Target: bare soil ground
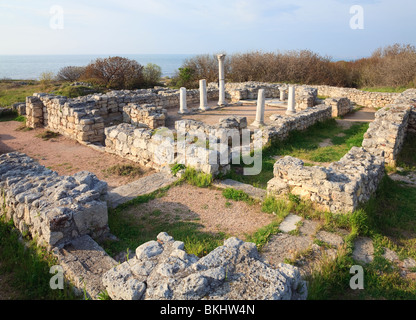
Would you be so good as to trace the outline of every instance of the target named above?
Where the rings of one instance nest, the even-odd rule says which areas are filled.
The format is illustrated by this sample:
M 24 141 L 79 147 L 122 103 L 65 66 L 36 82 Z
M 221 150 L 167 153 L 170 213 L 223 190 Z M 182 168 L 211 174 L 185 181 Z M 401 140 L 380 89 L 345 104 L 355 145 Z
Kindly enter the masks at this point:
M 94 173 L 99 179 L 107 182 L 110 188 L 123 185 L 139 178 L 138 176 L 135 177 L 123 176 L 108 173 L 107 169 L 118 164 L 129 164 L 142 169 L 143 176 L 155 171 L 142 167 L 135 163 L 110 154 L 100 152 L 89 147 L 82 145 L 71 139 L 63 136 L 59 136 L 45 141 L 37 136 L 46 130 L 44 129 L 36 129 L 28 131 L 20 131 L 16 130 L 22 123 L 14 121 L 0 122 L 0 154 L 16 151 L 24 153 L 37 161 L 42 165 L 51 169 L 57 172 L 61 175 L 71 175 L 77 172 L 85 170 Z
M 130 209 L 130 213 L 138 217 L 151 213 L 158 209 L 163 214 L 165 221 L 169 221 L 174 222 L 174 220 L 187 221 L 197 221 L 202 227 L 200 231 L 216 233 L 221 232 L 244 239 L 246 234 L 252 233 L 262 227 L 271 223 L 273 216 L 262 212 L 259 204 L 250 205 L 242 201 L 238 201 L 228 200 L 222 196 L 222 191 L 214 188 L 199 188 L 187 184 L 183 184 L 170 188 L 165 196 L 150 201 L 135 208 Z

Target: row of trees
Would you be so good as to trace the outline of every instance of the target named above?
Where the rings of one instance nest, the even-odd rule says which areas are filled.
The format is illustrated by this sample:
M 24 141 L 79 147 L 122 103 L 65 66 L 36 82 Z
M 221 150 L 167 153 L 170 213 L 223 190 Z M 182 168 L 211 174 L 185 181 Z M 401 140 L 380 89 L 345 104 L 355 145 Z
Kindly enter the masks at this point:
M 57 74 L 56 79 L 60 81 L 83 81 L 113 89 L 134 89 L 148 87 L 152 87 L 159 84 L 162 73 L 160 66 L 150 63 L 145 66 L 140 65 L 137 61 L 117 56 L 113 57 L 105 58 L 99 58 L 84 67 L 72 66 L 63 67 Z
M 309 84 L 322 84 L 346 87 L 405 86 L 416 86 L 416 47 L 409 45 L 394 44 L 377 50 L 369 57 L 351 61 L 339 61 L 335 62 L 329 57 L 320 55 L 309 50 L 289 51 L 283 53 L 279 52 L 264 52 L 258 51 L 228 55 L 226 57 L 225 65 L 227 81 L 234 82 L 254 81 L 271 82 L 283 82 Z M 216 55 L 199 55 L 185 60 L 172 80 L 172 84 L 177 86 L 198 87 L 198 79 L 205 79 L 209 82 L 218 81 L 218 63 Z

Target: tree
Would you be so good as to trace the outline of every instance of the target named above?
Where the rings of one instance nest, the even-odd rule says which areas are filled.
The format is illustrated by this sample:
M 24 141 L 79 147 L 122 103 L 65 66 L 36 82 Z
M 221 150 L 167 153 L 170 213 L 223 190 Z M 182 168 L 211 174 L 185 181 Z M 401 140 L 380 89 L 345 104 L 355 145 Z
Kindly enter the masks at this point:
M 137 61 L 117 56 L 113 57 L 105 58 L 99 58 L 89 64 L 86 69 L 82 79 L 113 89 L 135 89 L 143 87 L 144 83 L 143 72 L 143 67 Z
M 77 66 L 67 66 L 62 68 L 61 68 L 56 77 L 58 81 L 71 81 L 71 82 L 79 80 L 84 73 L 86 68 L 85 67 Z
M 144 67 L 143 72 L 144 81 L 146 85 L 146 86 L 150 87 L 154 86 L 158 84 L 162 75 L 162 71 L 161 67 L 157 65 L 152 63 L 149 63 Z

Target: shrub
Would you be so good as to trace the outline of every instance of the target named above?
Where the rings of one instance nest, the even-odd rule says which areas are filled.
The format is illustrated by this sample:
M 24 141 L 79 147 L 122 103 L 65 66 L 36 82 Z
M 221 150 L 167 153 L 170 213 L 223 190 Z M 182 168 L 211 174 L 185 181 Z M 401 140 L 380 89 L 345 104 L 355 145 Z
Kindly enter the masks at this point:
M 117 56 L 113 57 L 105 58 L 98 58 L 87 66 L 81 79 L 112 89 L 136 89 L 144 86 L 143 67 L 137 61 Z
M 171 85 L 178 88 L 181 87 L 192 88 L 196 88 L 197 86 L 196 82 L 195 70 L 191 68 L 187 67 L 182 67 L 184 68 L 179 68 L 178 71 L 172 79 L 171 81 Z
M 155 64 L 149 63 L 144 67 L 143 72 L 143 74 L 144 82 L 147 87 L 152 87 L 158 84 L 162 75 L 162 71 L 161 67 Z
M 78 81 L 84 73 L 86 69 L 86 67 L 76 66 L 67 66 L 62 68 L 61 68 L 57 74 L 56 79 L 60 81 L 69 81 L 73 82 L 74 81 Z

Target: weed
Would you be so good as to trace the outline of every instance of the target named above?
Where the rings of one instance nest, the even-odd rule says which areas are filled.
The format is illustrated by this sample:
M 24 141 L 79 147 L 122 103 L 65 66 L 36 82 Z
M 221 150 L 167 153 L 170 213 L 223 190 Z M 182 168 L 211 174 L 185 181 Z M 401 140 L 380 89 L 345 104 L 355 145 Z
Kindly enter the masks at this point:
M 189 184 L 200 187 L 207 187 L 211 185 L 213 179 L 211 174 L 207 174 L 196 170 L 193 168 L 186 168 L 184 175 L 183 174 L 183 179 L 189 183 Z
M 116 175 L 121 176 L 127 176 L 134 177 L 139 176 L 143 173 L 142 168 L 127 164 L 122 165 L 118 164 L 117 164 L 105 170 L 107 173 Z
M 49 130 L 47 130 L 35 136 L 42 139 L 46 141 L 46 140 L 50 140 L 50 139 L 59 137 L 60 135 L 59 133 L 53 132 Z

